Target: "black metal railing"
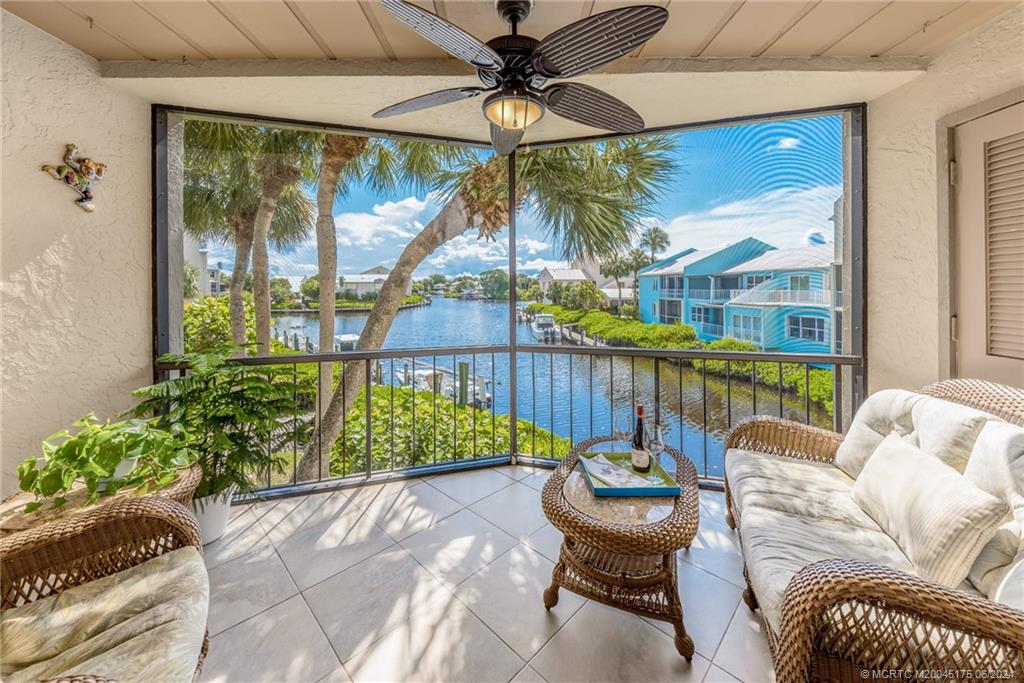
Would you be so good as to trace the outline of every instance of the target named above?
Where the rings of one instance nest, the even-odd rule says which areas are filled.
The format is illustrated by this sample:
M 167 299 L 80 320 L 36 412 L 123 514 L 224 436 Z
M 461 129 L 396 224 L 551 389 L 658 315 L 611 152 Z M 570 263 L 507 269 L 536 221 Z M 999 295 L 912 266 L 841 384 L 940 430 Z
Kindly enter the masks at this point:
M 513 457 L 543 463 L 558 461 L 577 441 L 631 428 L 636 405 L 644 405 L 653 421 L 662 426 L 665 440 L 692 459 L 705 480 L 721 478 L 725 435 L 736 422 L 756 414 L 767 414 L 841 430 L 842 368 L 861 365 L 855 356 L 569 346 L 519 345 L 497 345 L 243 357 L 237 363 L 286 367 L 306 390 L 295 396 L 298 413 L 286 421 L 293 433 L 272 440 L 282 468 L 258 474 L 264 494 L 287 493 L 313 488 L 365 481 L 368 476 L 407 476 L 508 462 Z M 333 438 L 325 438 L 324 415 L 331 401 L 344 401 L 349 407 Z M 518 420 L 512 422 L 509 406 L 515 404 Z M 510 359 L 515 358 L 517 372 L 511 372 Z

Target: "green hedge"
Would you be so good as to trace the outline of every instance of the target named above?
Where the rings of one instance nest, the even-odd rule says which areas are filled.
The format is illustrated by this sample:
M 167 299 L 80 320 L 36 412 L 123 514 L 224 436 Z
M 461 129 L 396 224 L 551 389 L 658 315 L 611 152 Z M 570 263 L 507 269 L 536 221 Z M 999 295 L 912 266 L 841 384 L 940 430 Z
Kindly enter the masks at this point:
M 531 304 L 526 308 L 532 312 L 553 314 L 557 323 L 565 325 L 575 324 L 589 336 L 598 337 L 613 346 L 667 349 L 705 349 L 711 351 L 761 351 L 760 347 L 751 342 L 728 337 L 707 343 L 698 340 L 694 328 L 685 324 L 668 325 L 644 323 L 639 321 L 620 318 L 604 312 L 570 310 L 557 305 Z M 804 364 L 782 363 L 782 384 L 784 389 L 803 398 L 806 379 L 811 400 L 824 407 L 829 415 L 833 414 L 833 392 L 832 369 L 811 367 L 806 377 Z M 775 363 L 758 363 L 757 368 L 757 383 L 773 387 L 779 385 L 779 365 Z M 735 378 L 750 378 L 752 363 L 738 361 L 729 363 L 728 374 Z M 708 375 L 727 376 L 726 360 L 709 360 L 704 363 Z M 699 369 L 702 364 L 698 361 L 689 364 Z

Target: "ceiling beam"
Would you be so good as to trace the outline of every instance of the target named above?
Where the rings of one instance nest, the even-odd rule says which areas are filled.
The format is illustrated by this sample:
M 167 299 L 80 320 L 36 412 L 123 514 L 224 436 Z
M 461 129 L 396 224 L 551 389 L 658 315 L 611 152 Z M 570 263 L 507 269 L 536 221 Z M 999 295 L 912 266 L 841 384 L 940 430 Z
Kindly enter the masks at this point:
M 123 78 L 283 77 L 350 76 L 354 77 L 475 76 L 470 66 L 451 59 L 363 60 L 338 59 L 334 60 L 222 60 L 198 62 L 178 61 L 100 61 L 100 72 L 103 77 L 112 79 Z M 775 72 L 924 72 L 930 60 L 920 57 L 884 56 L 880 57 L 772 57 L 746 58 L 645 58 L 620 60 L 606 66 L 595 73 L 614 74 Z

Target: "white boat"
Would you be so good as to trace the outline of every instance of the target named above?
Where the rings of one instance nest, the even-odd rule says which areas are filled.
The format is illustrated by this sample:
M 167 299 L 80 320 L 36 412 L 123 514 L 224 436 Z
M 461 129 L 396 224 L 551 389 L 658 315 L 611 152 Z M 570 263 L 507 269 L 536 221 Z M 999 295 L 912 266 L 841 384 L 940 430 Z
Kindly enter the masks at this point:
M 294 330 L 301 330 L 305 328 L 305 323 L 301 322 L 296 322 L 289 325 L 289 329 Z
M 359 335 L 353 334 L 341 334 L 334 337 L 334 342 L 335 350 L 340 351 L 349 351 L 354 350 L 359 339 Z
M 552 314 L 542 313 L 538 313 L 534 318 L 531 324 L 531 328 L 536 339 L 543 343 L 552 343 L 560 341 L 561 333 L 555 322 L 555 318 Z
M 451 400 L 457 400 L 459 392 L 458 379 L 453 377 L 450 370 L 443 368 L 420 368 L 413 371 L 411 378 L 407 374 L 398 378 L 399 384 L 403 386 L 413 385 L 417 391 L 435 392 Z M 477 408 L 490 408 L 492 396 L 488 389 L 490 381 L 483 377 L 469 378 L 467 384 L 467 404 Z

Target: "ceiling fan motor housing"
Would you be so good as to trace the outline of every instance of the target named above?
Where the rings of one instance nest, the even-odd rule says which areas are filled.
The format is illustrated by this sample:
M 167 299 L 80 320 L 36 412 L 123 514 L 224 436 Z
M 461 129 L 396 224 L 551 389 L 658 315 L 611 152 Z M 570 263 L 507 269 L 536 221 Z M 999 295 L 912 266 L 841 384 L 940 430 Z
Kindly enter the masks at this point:
M 533 5 L 533 0 L 496 0 L 496 9 L 499 15 L 508 23 L 520 23 L 525 20 L 530 13 Z

